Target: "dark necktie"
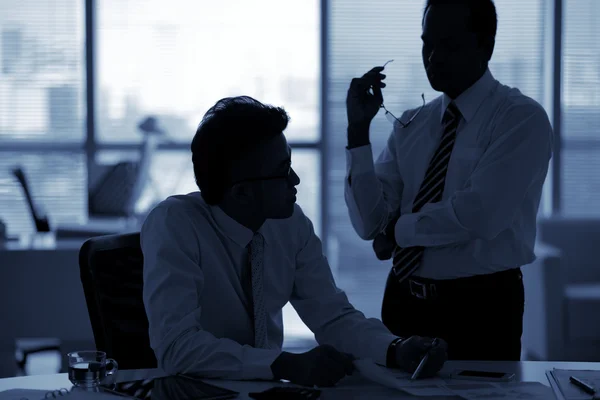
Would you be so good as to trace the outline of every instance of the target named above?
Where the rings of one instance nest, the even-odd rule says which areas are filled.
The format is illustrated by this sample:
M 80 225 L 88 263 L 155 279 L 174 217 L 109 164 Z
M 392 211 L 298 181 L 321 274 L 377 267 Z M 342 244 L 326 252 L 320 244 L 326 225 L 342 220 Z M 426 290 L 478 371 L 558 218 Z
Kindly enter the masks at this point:
M 413 203 L 412 213 L 419 212 L 424 205 L 428 203 L 433 203 L 441 201 L 444 188 L 448 165 L 455 141 L 457 128 L 460 120 L 460 112 L 454 103 L 450 103 L 446 111 L 442 120 L 442 124 L 444 128 L 443 134 L 439 144 L 433 156 L 430 161 L 425 177 L 421 185 L 418 193 Z M 398 246 L 394 249 L 393 266 L 392 271 L 400 283 L 414 273 L 419 266 L 423 255 L 424 247 L 420 246 L 402 248 Z
M 267 323 L 267 318 L 264 301 L 263 284 L 263 278 L 264 270 L 263 266 L 264 252 L 264 237 L 259 233 L 255 233 L 250 245 L 249 251 L 251 271 L 252 293 L 254 321 L 255 345 L 256 348 L 268 348 Z

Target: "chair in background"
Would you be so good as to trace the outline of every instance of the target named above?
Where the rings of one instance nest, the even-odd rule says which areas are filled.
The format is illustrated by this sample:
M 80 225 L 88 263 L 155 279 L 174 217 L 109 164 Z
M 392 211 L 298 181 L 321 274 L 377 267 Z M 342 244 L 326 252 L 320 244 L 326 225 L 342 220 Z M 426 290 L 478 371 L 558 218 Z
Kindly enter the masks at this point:
M 140 245 L 140 233 L 129 233 L 125 234 L 101 236 L 89 239 L 82 245 L 79 255 L 80 274 L 97 350 L 105 351 L 108 357 L 116 359 L 120 369 L 133 369 L 156 368 L 157 364 L 153 351 L 150 346 L 147 316 L 144 307 L 142 294 L 143 284 L 143 257 Z

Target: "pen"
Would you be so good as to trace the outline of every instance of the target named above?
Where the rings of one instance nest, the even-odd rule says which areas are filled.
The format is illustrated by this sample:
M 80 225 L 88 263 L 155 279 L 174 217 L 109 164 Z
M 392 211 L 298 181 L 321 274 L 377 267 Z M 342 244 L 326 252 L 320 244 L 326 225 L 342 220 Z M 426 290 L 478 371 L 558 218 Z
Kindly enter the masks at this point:
M 436 346 L 438 342 L 438 338 L 435 338 L 432 342 L 431 347 L 421 360 L 419 364 L 410 379 L 413 380 L 418 379 L 419 376 L 422 370 L 426 364 L 429 358 L 429 352 L 432 348 Z
M 592 386 L 577 378 L 571 375 L 569 379 L 572 384 L 573 384 L 577 386 L 584 391 L 589 394 L 593 395 L 596 393 L 596 389 Z

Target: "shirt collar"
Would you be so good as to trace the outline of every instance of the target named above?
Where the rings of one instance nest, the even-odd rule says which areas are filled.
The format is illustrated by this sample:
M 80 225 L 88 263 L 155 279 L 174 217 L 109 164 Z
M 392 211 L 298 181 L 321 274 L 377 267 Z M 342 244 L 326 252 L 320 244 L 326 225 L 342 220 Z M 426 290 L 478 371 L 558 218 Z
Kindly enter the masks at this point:
M 245 247 L 250 243 L 254 235 L 254 232 L 236 221 L 228 215 L 218 206 L 210 206 L 211 213 L 219 229 L 230 239 L 240 246 Z
M 496 81 L 488 68 L 483 76 L 463 93 L 456 98 L 454 102 L 466 122 L 469 122 L 475 114 L 485 98 L 488 94 Z M 448 106 L 452 100 L 449 96 L 443 93 L 442 100 L 442 107 L 440 120 L 441 122 Z

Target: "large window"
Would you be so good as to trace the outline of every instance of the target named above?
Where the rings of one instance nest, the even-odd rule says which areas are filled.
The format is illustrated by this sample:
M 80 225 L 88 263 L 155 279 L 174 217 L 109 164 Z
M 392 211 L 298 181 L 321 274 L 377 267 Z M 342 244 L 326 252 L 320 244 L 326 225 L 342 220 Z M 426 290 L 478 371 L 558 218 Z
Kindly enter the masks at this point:
M 289 1 L 271 0 L 228 0 L 220 1 L 170 0 L 167 7 L 162 0 L 96 0 L 97 7 L 96 96 L 95 124 L 98 149 L 96 163 L 103 164 L 139 159 L 139 152 L 130 144 L 139 144 L 143 137 L 137 130 L 138 123 L 148 115 L 153 115 L 175 145 L 159 150 L 152 163 L 150 181 L 138 205 L 138 210 L 144 210 L 168 196 L 197 190 L 194 181 L 189 144 L 204 113 L 219 99 L 231 96 L 248 95 L 267 103 L 284 107 L 292 117 L 286 135 L 293 148 L 292 162 L 301 179 L 298 202 L 313 222 L 318 233 L 321 229 L 320 196 L 321 187 L 320 157 L 320 4 L 318 0 Z M 291 337 L 311 337 L 310 332 L 290 307 L 285 307 L 286 341 Z M 294 148 L 296 144 L 302 144 L 302 149 Z
M 221 97 L 245 94 L 287 109 L 292 118 L 287 135 L 294 148 L 293 162 L 302 180 L 298 200 L 314 223 L 317 232 L 330 241 L 330 260 L 339 285 L 347 291 L 352 302 L 369 316 L 378 316 L 385 279 L 390 265 L 376 261 L 369 242 L 359 240 L 351 227 L 343 197 L 346 135 L 345 95 L 351 78 L 391 59 L 396 60 L 387 66 L 386 106 L 397 115 L 419 104 L 422 92 L 428 102 L 440 94 L 431 90 L 423 70 L 420 51 L 421 19 L 425 0 L 253 0 L 195 1 L 191 0 L 139 0 L 95 0 L 94 69 L 95 121 L 86 121 L 84 0 L 0 0 L 0 217 L 13 235 L 33 232 L 34 228 L 23 194 L 10 171 L 17 166 L 23 167 L 31 182 L 33 195 L 45 208 L 53 225 L 83 221 L 87 216 L 87 165 L 138 159 L 142 136 L 136 127 L 145 116 L 154 115 L 173 143 L 160 146 L 152 165 L 151 178 L 137 207 L 142 212 L 169 195 L 196 190 L 190 163 L 189 143 L 204 112 Z M 600 134 L 600 26 L 594 22 L 600 17 L 600 3 L 596 0 L 563 0 L 563 25 L 562 62 L 562 154 L 559 162 L 560 185 L 561 213 L 570 216 L 600 216 Z M 490 71 L 502 83 L 516 87 L 546 106 L 552 90 L 545 80 L 550 73 L 546 49 L 551 48 L 552 27 L 546 16 L 555 2 L 542 0 L 495 0 L 500 24 Z M 374 121 L 371 137 L 375 156 L 381 151 L 392 127 L 381 114 Z M 325 182 L 321 182 L 320 89 L 326 94 L 324 127 L 328 169 Z M 286 310 L 287 332 L 305 336 L 306 330 L 294 314 Z M 321 190 L 327 190 L 327 220 L 328 232 L 321 232 Z M 327 59 L 320 60 L 320 29 L 326 29 Z M 94 140 L 86 149 L 86 123 L 93 124 Z M 327 5 L 327 26 L 320 27 L 320 5 Z M 327 69 L 327 82 L 321 82 L 321 60 Z M 86 160 L 87 149 L 95 155 L 93 160 Z
M 241 0 L 207 1 L 171 0 L 166 7 L 163 0 L 97 0 L 98 49 L 97 54 L 97 136 L 101 142 L 140 141 L 135 128 L 137 120 L 148 114 L 158 115 L 170 136 L 188 143 L 204 112 L 220 98 L 245 94 L 266 102 L 285 106 L 294 120 L 286 134 L 289 140 L 314 142 L 319 139 L 319 0 L 294 1 L 266 0 L 253 1 Z
M 10 235 L 34 232 L 34 227 L 23 193 L 10 172 L 16 166 L 21 166 L 31 182 L 33 194 L 39 203 L 44 205 L 52 223 L 61 222 L 74 222 L 83 218 L 87 205 L 85 191 L 86 180 L 84 155 L 81 151 L 85 135 L 84 34 L 84 3 L 79 0 L 0 0 L 0 149 L 0 217 L 6 224 Z M 55 152 L 40 151 L 44 145 L 53 145 Z
M 327 65 L 329 78 L 326 84 L 327 100 L 326 137 L 328 141 L 331 168 L 326 186 L 329 191 L 329 224 L 340 250 L 337 258 L 339 283 L 346 289 L 353 304 L 370 316 L 379 317 L 385 280 L 391 264 L 376 261 L 370 242 L 360 240 L 351 226 L 343 198 L 345 169 L 346 123 L 345 96 L 352 77 L 361 75 L 373 67 L 391 59 L 396 60 L 386 66 L 387 84 L 384 93 L 386 107 L 395 114 L 400 115 L 402 111 L 419 105 L 422 92 L 428 102 L 439 95 L 429 85 L 421 61 L 421 23 L 425 1 L 405 0 L 375 0 L 367 2 L 359 0 L 330 0 L 328 28 L 329 41 Z M 494 76 L 505 84 L 518 87 L 526 94 L 543 103 L 544 94 L 544 25 L 545 7 L 549 6 L 545 0 L 496 0 L 499 22 L 496 47 L 490 68 Z M 372 124 L 371 139 L 375 156 L 382 150 L 391 130 L 391 125 L 380 112 Z
M 562 213 L 569 216 L 600 216 L 600 142 L 600 27 L 597 22 L 600 17 L 600 3 L 596 0 L 564 0 L 563 58 L 563 87 L 562 98 L 563 126 L 561 186 Z
M 154 115 L 171 140 L 180 144 L 180 150 L 160 151 L 152 165 L 152 180 L 138 206 L 144 208 L 168 195 L 196 190 L 191 168 L 189 144 L 204 113 L 219 99 L 230 96 L 248 95 L 265 102 L 284 107 L 292 118 L 285 135 L 291 143 L 314 144 L 314 149 L 293 152 L 293 162 L 301 177 L 313 189 L 301 192 L 301 204 L 316 224 L 320 227 L 318 207 L 319 157 L 317 146 L 320 136 L 320 5 L 318 0 L 298 2 L 228 0 L 220 2 L 201 2 L 193 0 L 173 0 L 167 8 L 161 0 L 97 0 L 97 41 L 96 134 L 99 146 L 111 144 L 118 149 L 119 143 L 138 143 L 143 139 L 136 126 L 147 115 Z M 110 153 L 96 158 L 101 163 L 106 163 Z M 126 158 L 135 159 L 138 155 L 129 151 Z

